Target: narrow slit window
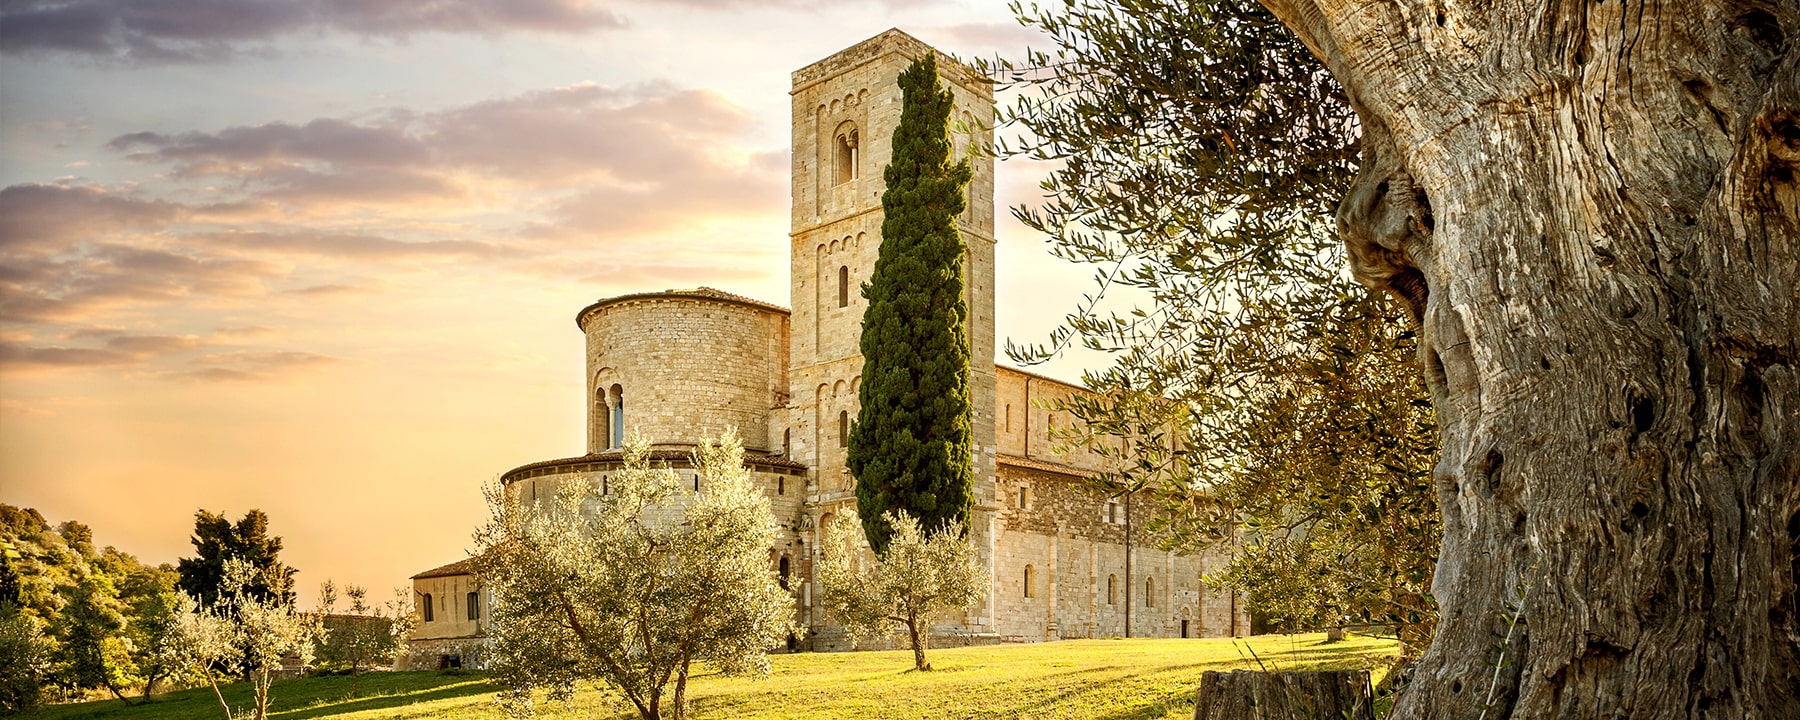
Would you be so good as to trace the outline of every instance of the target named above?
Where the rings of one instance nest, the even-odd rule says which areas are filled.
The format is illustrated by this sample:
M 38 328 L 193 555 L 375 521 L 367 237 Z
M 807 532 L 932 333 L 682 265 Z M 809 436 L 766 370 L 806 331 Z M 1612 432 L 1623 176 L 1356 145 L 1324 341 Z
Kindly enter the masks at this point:
M 1145 587 L 1145 603 L 1146 607 L 1155 607 L 1155 582 L 1153 577 L 1147 577 Z
M 1107 581 L 1107 604 L 1114 605 L 1117 601 L 1117 590 L 1116 575 L 1109 574 Z
M 1024 570 L 1024 576 L 1023 580 L 1024 588 L 1024 597 L 1031 598 L 1035 596 L 1034 585 L 1034 567 L 1031 565 L 1027 565 Z
M 849 272 L 847 266 L 840 266 L 838 273 L 838 307 L 843 308 L 848 307 L 849 301 Z
M 838 422 L 838 438 L 840 447 L 847 447 L 848 442 L 849 422 L 847 411 L 840 411 Z

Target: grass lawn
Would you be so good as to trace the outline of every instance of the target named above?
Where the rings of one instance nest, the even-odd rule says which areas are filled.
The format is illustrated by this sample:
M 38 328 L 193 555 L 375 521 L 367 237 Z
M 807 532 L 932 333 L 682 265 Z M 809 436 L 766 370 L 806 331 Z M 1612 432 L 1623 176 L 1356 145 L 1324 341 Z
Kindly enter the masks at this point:
M 1201 672 L 1239 668 L 1281 670 L 1364 667 L 1378 672 L 1396 650 L 1392 641 L 1353 635 L 1346 641 L 1326 644 L 1323 633 L 1230 640 L 1133 639 L 1089 640 L 935 650 L 928 655 L 935 669 L 925 673 L 910 672 L 911 651 L 774 655 L 772 675 L 762 680 L 703 675 L 690 680 L 691 717 L 769 719 L 976 718 L 1141 720 L 1190 717 Z M 434 718 L 498 720 L 504 716 L 493 703 L 496 686 L 480 673 L 399 672 L 364 676 L 359 698 L 350 699 L 348 677 L 325 677 L 277 682 L 271 717 L 286 720 L 328 717 L 367 720 Z M 124 720 L 199 720 L 223 717 L 210 688 L 175 692 L 138 707 L 110 701 L 51 707 L 31 717 L 44 719 L 117 718 Z M 625 719 L 636 717 L 628 702 L 585 688 L 569 703 L 540 706 L 540 717 Z M 237 709 L 249 702 L 249 687 L 239 684 L 227 688 L 226 699 Z

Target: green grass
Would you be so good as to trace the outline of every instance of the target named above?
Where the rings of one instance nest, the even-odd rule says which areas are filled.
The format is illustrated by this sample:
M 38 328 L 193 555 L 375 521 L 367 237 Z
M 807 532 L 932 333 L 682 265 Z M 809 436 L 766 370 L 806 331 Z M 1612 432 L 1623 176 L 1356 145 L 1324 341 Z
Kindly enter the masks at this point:
M 691 680 L 692 718 L 746 718 L 755 719 L 966 718 L 1140 720 L 1190 717 L 1201 672 L 1239 668 L 1281 670 L 1364 667 L 1378 673 L 1395 652 L 1394 642 L 1355 635 L 1342 642 L 1325 644 L 1323 634 L 1261 637 L 1245 640 L 1111 639 L 934 650 L 929 655 L 934 671 L 912 673 L 910 651 L 778 655 L 773 658 L 773 673 L 767 679 L 742 679 L 703 674 Z M 348 698 L 348 677 L 325 677 L 277 682 L 271 717 L 290 720 L 327 717 L 375 720 L 438 718 L 495 720 L 504 717 L 493 703 L 496 686 L 480 673 L 399 672 L 365 675 L 359 698 Z M 116 718 L 123 720 L 187 720 L 223 717 L 209 688 L 172 693 L 138 707 L 110 701 L 51 707 L 32 717 L 41 719 Z M 540 717 L 623 719 L 636 718 L 628 703 L 586 687 L 570 703 L 540 705 Z M 226 699 L 239 709 L 249 702 L 249 688 L 239 683 L 226 689 Z

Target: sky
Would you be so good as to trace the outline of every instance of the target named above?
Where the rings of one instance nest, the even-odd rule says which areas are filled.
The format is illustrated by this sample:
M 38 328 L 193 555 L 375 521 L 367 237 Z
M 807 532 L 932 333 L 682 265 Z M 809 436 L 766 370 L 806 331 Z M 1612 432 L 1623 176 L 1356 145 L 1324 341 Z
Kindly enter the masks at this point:
M 1017 56 L 1042 40 L 1017 25 L 1001 0 L 436 0 L 21 0 L 0 5 L 0 502 L 39 509 L 52 522 L 82 520 L 97 540 L 158 564 L 189 554 L 194 511 L 267 511 L 306 600 L 326 578 L 386 592 L 423 570 L 464 558 L 485 511 L 480 485 L 523 463 L 584 453 L 583 344 L 574 313 L 600 297 L 705 285 L 788 306 L 789 73 L 894 26 L 959 57 Z M 1091 270 L 1050 257 L 1043 239 L 1000 214 L 996 326 L 1001 339 L 1040 343 L 1092 286 Z M 1010 160 L 998 167 L 1000 205 L 1033 201 L 1044 168 Z M 1083 355 L 1036 369 L 1069 380 L 1102 360 Z

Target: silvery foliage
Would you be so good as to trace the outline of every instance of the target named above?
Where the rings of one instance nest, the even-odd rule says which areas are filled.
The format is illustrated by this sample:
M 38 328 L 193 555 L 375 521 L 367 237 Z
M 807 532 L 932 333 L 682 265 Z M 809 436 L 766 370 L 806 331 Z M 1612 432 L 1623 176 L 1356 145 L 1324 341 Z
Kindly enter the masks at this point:
M 768 500 L 743 466 L 741 446 L 734 432 L 696 448 L 693 457 L 701 491 L 692 491 L 671 468 L 651 465 L 646 442 L 636 437 L 624 448 L 623 468 L 611 473 L 604 494 L 597 478 L 563 483 L 554 496 L 535 503 L 497 484 L 486 489 L 492 518 L 477 534 L 477 573 L 493 594 L 491 667 L 507 687 L 501 703 L 516 716 L 532 713 L 535 691 L 543 690 L 550 700 L 567 700 L 578 681 L 592 681 L 625 697 L 646 719 L 661 717 L 667 687 L 674 681 L 672 717 L 685 713 L 685 685 L 693 660 L 729 675 L 768 673 L 767 649 L 802 631 L 794 624 L 793 598 L 781 588 L 769 561 L 776 526 Z
M 175 621 L 155 654 L 157 661 L 182 672 L 203 676 L 213 688 L 227 719 L 234 716 L 219 692 L 220 679 L 247 672 L 254 690 L 254 717 L 258 720 L 266 719 L 270 687 L 285 658 L 295 658 L 300 666 L 310 665 L 316 644 L 326 636 L 318 615 L 300 612 L 294 605 L 277 598 L 261 599 L 251 592 L 258 571 L 251 563 L 238 558 L 227 559 L 219 604 L 203 609 L 194 598 L 183 593 L 177 603 Z
M 889 512 L 886 517 L 893 530 L 886 551 L 877 562 L 860 562 L 869 554 L 862 527 L 852 513 L 842 513 L 828 526 L 819 573 L 825 608 L 839 622 L 852 642 L 893 635 L 905 626 L 914 651 L 916 668 L 927 669 L 924 657 L 931 621 L 972 607 L 985 597 L 992 581 L 960 522 L 951 522 L 937 532 L 925 533 L 915 519 L 903 512 Z

